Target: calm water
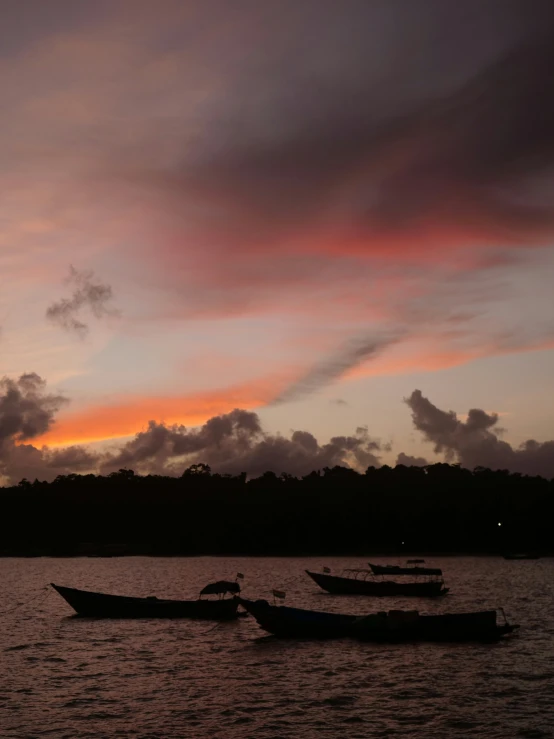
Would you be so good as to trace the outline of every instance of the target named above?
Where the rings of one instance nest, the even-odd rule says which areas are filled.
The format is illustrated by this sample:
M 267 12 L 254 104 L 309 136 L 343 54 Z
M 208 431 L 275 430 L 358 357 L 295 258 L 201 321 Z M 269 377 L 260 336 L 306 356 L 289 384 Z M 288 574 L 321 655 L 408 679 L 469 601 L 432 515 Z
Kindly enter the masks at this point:
M 427 560 L 443 568 L 453 593 L 440 601 L 332 597 L 319 592 L 303 572 L 304 568 L 364 566 L 363 559 L 146 559 L 0 559 L 0 735 L 1 739 L 139 737 L 143 739 L 180 739 L 185 737 L 233 739 L 355 737 L 488 737 L 554 737 L 554 560 L 509 562 L 499 559 L 460 558 Z M 49 582 L 122 594 L 192 597 L 211 579 L 234 578 L 236 571 L 244 572 L 244 595 L 268 598 L 271 587 L 287 590 L 287 604 L 356 613 L 417 604 L 420 611 L 460 610 L 504 606 L 508 617 L 521 625 L 520 634 L 497 645 L 412 645 L 382 646 L 344 641 L 320 643 L 280 641 L 264 636 L 251 618 L 224 625 L 185 621 L 98 621 L 70 618 L 71 610 L 57 594 L 41 589 Z M 26 604 L 8 614 L 3 611 L 20 603 Z

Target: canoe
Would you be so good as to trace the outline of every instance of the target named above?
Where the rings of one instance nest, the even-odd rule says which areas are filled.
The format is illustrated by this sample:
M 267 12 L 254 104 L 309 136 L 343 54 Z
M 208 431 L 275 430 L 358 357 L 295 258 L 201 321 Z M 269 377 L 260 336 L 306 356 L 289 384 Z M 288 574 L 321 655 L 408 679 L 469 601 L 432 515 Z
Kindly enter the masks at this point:
M 154 596 L 144 598 L 121 596 L 82 590 L 51 584 L 53 588 L 75 611 L 79 616 L 101 618 L 121 618 L 125 619 L 154 618 L 174 619 L 181 618 L 223 621 L 232 620 L 238 617 L 237 610 L 239 602 L 236 594 L 241 591 L 237 583 L 226 583 L 226 587 L 236 585 L 236 589 L 226 591 L 235 594 L 230 598 L 221 597 L 216 600 L 211 600 L 200 597 L 194 600 L 182 600 L 160 599 Z M 222 590 L 206 590 L 214 585 L 205 587 L 202 594 L 216 593 L 220 594 Z
M 354 615 L 338 614 L 272 605 L 265 600 L 251 601 L 240 598 L 241 604 L 255 619 L 262 629 L 278 637 L 293 638 L 328 639 L 349 637 L 357 640 L 387 643 L 434 641 L 458 642 L 463 641 L 496 641 L 520 627 L 508 623 L 504 616 L 504 623 L 498 623 L 496 610 L 468 613 L 433 615 L 421 615 L 416 611 L 396 611 L 382 612 L 360 617 Z
M 307 575 L 320 587 L 328 593 L 345 595 L 390 596 L 425 597 L 433 597 L 445 595 L 450 590 L 444 586 L 444 580 L 432 580 L 416 582 L 396 582 L 391 580 L 369 579 L 365 577 L 347 577 L 331 575 L 326 573 L 318 573 L 306 570 Z M 366 571 L 365 575 L 372 575 Z

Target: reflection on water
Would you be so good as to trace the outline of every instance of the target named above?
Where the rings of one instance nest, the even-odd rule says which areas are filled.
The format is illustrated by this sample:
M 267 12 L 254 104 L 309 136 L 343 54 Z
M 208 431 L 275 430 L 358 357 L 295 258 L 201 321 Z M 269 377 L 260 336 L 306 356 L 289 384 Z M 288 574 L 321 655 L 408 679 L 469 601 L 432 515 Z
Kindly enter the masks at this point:
M 255 739 L 341 737 L 488 737 L 553 737 L 554 720 L 554 560 L 509 562 L 501 559 L 451 558 L 431 560 L 443 568 L 452 594 L 435 601 L 326 596 L 304 575 L 304 568 L 365 566 L 363 561 L 350 559 L 206 558 L 174 559 L 127 558 L 101 559 L 0 559 L 0 736 L 4 739 L 137 737 L 141 739 L 199 737 Z M 68 617 L 72 611 L 58 595 L 39 590 L 48 582 L 119 594 L 193 598 L 210 579 L 233 578 L 237 570 L 245 574 L 243 586 L 246 597 L 270 597 L 271 587 L 287 591 L 287 604 L 354 613 L 417 605 L 421 612 L 459 611 L 504 606 L 508 617 L 522 626 L 519 634 L 497 645 L 372 645 L 344 641 L 319 643 L 282 641 L 264 635 L 250 618 L 224 624 L 184 621 L 96 621 Z M 7 614 L 6 610 L 33 597 L 37 600 Z

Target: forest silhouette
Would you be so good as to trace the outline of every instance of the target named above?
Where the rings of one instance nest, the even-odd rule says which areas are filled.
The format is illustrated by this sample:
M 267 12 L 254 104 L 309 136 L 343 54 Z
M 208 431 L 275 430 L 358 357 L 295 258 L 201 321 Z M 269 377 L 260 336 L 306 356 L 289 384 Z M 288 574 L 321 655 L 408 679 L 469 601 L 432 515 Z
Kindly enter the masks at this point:
M 409 552 L 493 554 L 516 550 L 548 552 L 553 549 L 554 480 L 480 468 L 471 471 L 454 464 L 441 463 L 422 467 L 370 467 L 362 474 L 345 467 L 324 468 L 300 478 L 268 472 L 251 480 L 246 475 L 214 474 L 206 464 L 194 464 L 179 477 L 137 474 L 125 468 L 106 476 L 69 474 L 48 482 L 23 480 L 17 485 L 1 489 L 1 556 L 146 555 L 362 555 L 367 553 L 400 554 Z

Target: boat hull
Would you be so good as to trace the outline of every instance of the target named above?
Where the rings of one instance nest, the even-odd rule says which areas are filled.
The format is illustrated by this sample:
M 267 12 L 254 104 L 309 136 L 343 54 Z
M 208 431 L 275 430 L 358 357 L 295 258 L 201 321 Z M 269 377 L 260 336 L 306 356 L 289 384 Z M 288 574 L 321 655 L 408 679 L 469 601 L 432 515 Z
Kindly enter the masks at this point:
M 371 570 L 375 575 L 428 576 L 442 577 L 442 570 L 439 568 L 429 568 L 417 566 L 404 567 L 393 565 L 379 565 L 371 563 L 368 563 Z
M 390 616 L 386 619 L 387 625 L 379 625 L 379 618 L 371 617 L 357 621 L 354 625 L 352 636 L 362 641 L 395 643 L 404 642 L 494 642 L 511 633 L 519 627 L 506 623 L 498 625 L 495 610 L 471 613 L 461 613 L 417 616 L 413 621 L 404 622 L 395 620 L 394 616 Z
M 214 600 L 195 600 L 185 601 L 119 596 L 81 590 L 59 586 L 51 583 L 52 587 L 75 611 L 79 616 L 99 618 L 116 618 L 127 619 L 154 618 L 175 619 L 180 618 L 225 621 L 237 618 L 238 598 L 233 598 Z
M 356 620 L 356 616 L 293 608 L 282 606 L 272 606 L 265 600 L 252 601 L 240 599 L 241 604 L 249 614 L 253 616 L 261 628 L 269 633 L 279 637 L 286 638 L 331 639 L 348 636 Z
M 383 580 L 366 580 L 336 576 L 306 570 L 307 574 L 313 579 L 316 584 L 328 593 L 346 595 L 363 595 L 381 597 L 387 596 L 434 597 L 445 595 L 448 590 L 442 581 L 410 582 L 405 583 Z
M 456 642 L 471 641 L 488 642 L 497 641 L 519 627 L 508 624 L 496 625 L 496 611 L 490 611 L 466 614 L 448 614 L 436 616 L 416 616 L 412 619 L 404 620 L 393 612 L 389 614 L 383 613 L 361 618 L 353 615 L 337 614 L 271 605 L 266 601 L 250 601 L 241 599 L 241 604 L 256 620 L 262 629 L 280 638 L 332 639 L 349 637 L 357 640 L 380 643 L 419 642 Z

